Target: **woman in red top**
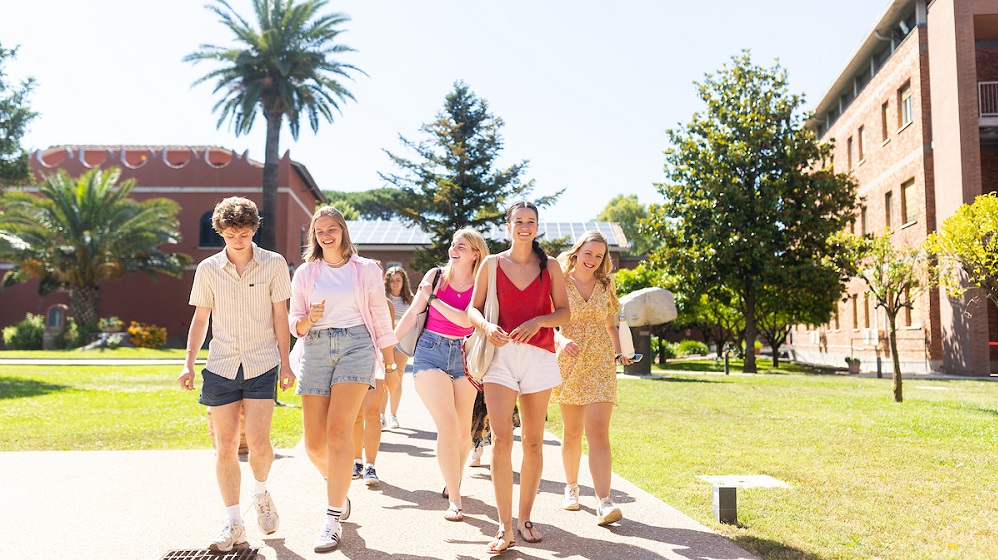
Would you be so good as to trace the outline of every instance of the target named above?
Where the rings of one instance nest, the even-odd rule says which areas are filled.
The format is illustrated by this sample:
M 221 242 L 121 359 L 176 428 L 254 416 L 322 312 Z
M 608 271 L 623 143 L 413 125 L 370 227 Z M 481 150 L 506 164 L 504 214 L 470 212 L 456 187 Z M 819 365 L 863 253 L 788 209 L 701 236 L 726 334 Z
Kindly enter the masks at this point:
M 491 422 L 493 450 L 491 472 L 501 527 L 487 549 L 494 554 L 513 546 L 512 517 L 512 496 L 513 474 L 511 461 L 514 405 L 519 401 L 523 460 L 520 471 L 519 532 L 526 542 L 540 542 L 541 536 L 530 520 L 532 507 L 539 487 L 543 464 L 542 450 L 544 426 L 551 389 L 562 382 L 555 352 L 553 328 L 565 324 L 570 316 L 565 280 L 557 260 L 546 255 L 537 242 L 538 214 L 536 205 L 518 200 L 506 212 L 507 229 L 512 241 L 509 249 L 491 258 L 498 259 L 496 286 L 499 304 L 498 324 L 486 322 L 482 313 L 488 289 L 488 267 L 480 267 L 468 313 L 471 324 L 484 331 L 497 348 L 495 356 L 483 380 L 486 404 Z

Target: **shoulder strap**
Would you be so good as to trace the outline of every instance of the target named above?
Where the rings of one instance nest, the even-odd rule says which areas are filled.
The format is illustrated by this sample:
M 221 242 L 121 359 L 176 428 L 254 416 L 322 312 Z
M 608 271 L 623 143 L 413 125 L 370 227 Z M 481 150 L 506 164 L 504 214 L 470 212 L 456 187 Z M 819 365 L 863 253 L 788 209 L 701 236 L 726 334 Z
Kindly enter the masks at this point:
M 442 270 L 438 267 L 436 270 L 435 274 L 433 279 L 431 288 L 434 289 L 436 288 Z

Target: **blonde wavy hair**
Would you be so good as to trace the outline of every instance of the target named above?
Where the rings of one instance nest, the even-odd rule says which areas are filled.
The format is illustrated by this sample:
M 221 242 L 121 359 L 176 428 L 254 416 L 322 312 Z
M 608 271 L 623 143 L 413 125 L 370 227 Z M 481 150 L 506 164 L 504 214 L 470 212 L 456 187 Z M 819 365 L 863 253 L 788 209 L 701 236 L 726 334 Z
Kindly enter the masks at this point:
M 476 279 L 479 268 L 486 257 L 490 255 L 488 246 L 483 236 L 476 230 L 466 227 L 456 231 L 452 237 L 452 242 L 461 239 L 465 240 L 478 255 L 478 257 L 473 265 L 472 273 L 472 277 Z M 449 283 L 452 273 L 450 261 L 442 268 L 443 278 L 443 283 Z
M 613 264 L 609 252 L 609 245 L 603 234 L 595 230 L 591 230 L 584 233 L 569 250 L 561 253 L 557 258 L 564 274 L 566 277 L 577 267 L 578 254 L 582 247 L 589 242 L 597 242 L 603 244 L 605 249 L 604 257 L 599 266 L 594 272 L 594 276 L 603 285 L 604 289 L 608 289 L 612 281 L 611 276 Z

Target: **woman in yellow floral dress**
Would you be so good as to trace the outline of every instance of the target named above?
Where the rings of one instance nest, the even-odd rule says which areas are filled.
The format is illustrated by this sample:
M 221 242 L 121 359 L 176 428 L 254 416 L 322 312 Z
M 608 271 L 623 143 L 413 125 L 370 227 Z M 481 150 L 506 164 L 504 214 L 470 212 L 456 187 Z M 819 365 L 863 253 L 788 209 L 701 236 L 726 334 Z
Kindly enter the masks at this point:
M 571 314 L 571 318 L 555 336 L 556 346 L 563 383 L 552 391 L 552 401 L 559 403 L 564 425 L 562 456 L 566 478 L 565 498 L 562 507 L 573 511 L 579 509 L 578 475 L 581 457 L 581 442 L 584 431 L 589 445 L 589 464 L 597 500 L 596 514 L 598 525 L 606 525 L 621 520 L 621 510 L 610 500 L 610 485 L 612 472 L 609 429 L 613 407 L 617 405 L 616 392 L 616 360 L 631 361 L 614 357 L 621 352 L 616 320 L 620 306 L 611 275 L 612 263 L 607 253 L 608 245 L 604 236 L 597 231 L 588 231 L 569 250 L 558 257 L 565 276 Z

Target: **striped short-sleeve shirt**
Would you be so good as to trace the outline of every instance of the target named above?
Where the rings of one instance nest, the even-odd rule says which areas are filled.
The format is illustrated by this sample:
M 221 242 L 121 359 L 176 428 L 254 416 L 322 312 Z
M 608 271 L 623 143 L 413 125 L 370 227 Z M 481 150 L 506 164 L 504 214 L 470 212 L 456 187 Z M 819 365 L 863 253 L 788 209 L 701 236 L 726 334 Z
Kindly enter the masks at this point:
M 290 276 L 286 260 L 278 253 L 262 249 L 253 243 L 253 257 L 240 277 L 223 251 L 203 260 L 197 267 L 189 303 L 194 306 L 211 308 L 211 339 L 206 367 L 211 372 L 229 379 L 235 379 L 240 365 L 244 367 L 244 379 L 255 378 L 280 364 L 281 358 L 274 326 L 273 303 L 289 300 L 291 293 Z

